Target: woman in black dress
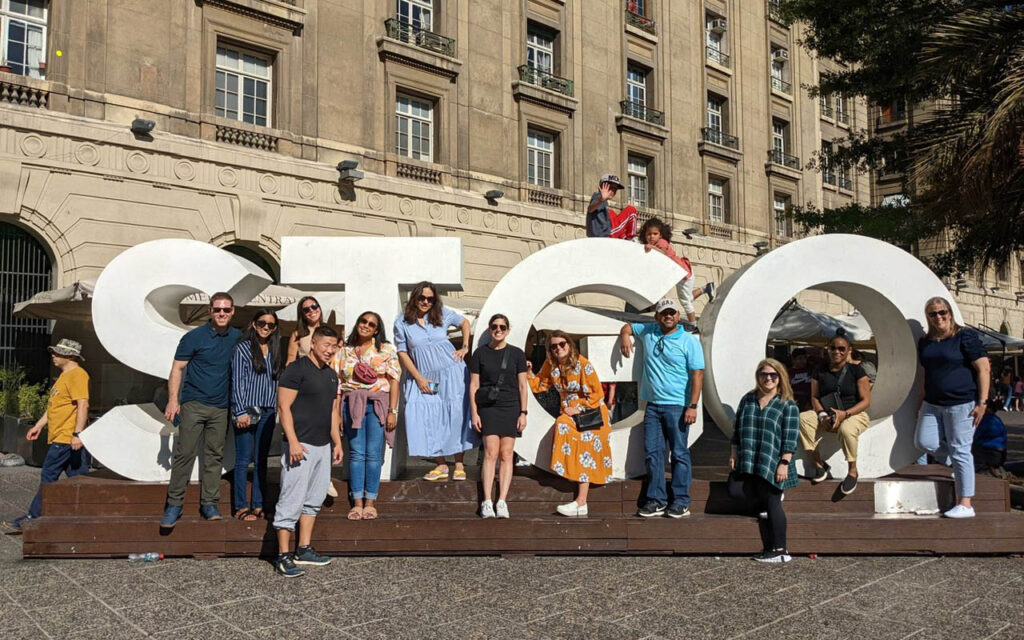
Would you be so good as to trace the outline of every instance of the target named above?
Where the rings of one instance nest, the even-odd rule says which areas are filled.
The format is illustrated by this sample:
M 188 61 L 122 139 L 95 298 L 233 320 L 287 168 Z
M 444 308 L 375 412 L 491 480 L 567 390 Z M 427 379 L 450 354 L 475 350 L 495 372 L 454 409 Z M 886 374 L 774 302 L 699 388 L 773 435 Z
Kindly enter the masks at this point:
M 489 321 L 490 342 L 476 349 L 470 360 L 470 397 L 473 427 L 484 437 L 485 456 L 482 468 L 483 501 L 480 508 L 482 518 L 509 518 L 506 500 L 513 473 L 515 440 L 526 426 L 528 389 L 526 358 L 522 350 L 506 343 L 510 323 L 505 315 L 496 314 Z M 501 460 L 498 502 L 492 504 L 492 491 L 496 462 L 500 453 Z

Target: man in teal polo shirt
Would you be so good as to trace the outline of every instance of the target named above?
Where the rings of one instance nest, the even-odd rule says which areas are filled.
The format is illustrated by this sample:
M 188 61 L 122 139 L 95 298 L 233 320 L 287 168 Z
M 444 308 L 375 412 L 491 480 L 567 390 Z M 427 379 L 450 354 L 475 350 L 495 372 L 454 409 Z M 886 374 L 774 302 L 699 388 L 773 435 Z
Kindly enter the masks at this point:
M 228 325 L 234 313 L 233 299 L 228 293 L 218 292 L 211 297 L 211 321 L 184 334 L 179 343 L 168 382 L 169 400 L 164 415 L 171 422 L 180 414 L 179 434 L 175 442 L 165 510 L 160 526 L 164 529 L 172 529 L 181 515 L 186 490 L 199 449 L 200 440 L 204 440 L 204 457 L 201 478 L 200 514 L 207 520 L 222 519 L 218 507 L 223 451 L 228 423 L 232 352 L 242 333 Z
M 620 333 L 622 354 L 628 358 L 632 353 L 634 335 L 639 339 L 643 357 L 643 364 L 639 398 L 647 403 L 644 418 L 645 457 L 649 478 L 645 504 L 637 512 L 645 518 L 664 514 L 674 518 L 689 516 L 689 490 L 692 480 L 688 436 L 689 426 L 696 421 L 698 404 L 702 390 L 704 362 L 702 347 L 698 339 L 680 327 L 679 303 L 666 297 L 657 303 L 655 316 L 657 324 L 625 324 Z M 666 440 L 672 455 L 672 501 L 668 508 L 665 474 Z

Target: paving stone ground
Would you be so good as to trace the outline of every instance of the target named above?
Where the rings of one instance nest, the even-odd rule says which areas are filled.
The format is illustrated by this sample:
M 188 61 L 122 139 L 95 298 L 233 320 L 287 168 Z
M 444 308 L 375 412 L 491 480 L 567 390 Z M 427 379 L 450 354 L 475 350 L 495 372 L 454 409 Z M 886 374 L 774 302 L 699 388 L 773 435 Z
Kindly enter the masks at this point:
M 798 557 L 785 566 L 762 566 L 744 557 L 396 557 L 336 558 L 329 567 L 311 568 L 305 577 L 288 581 L 276 575 L 268 562 L 252 559 L 172 560 L 140 565 L 121 560 L 22 560 L 20 537 L 0 536 L 0 640 L 172 638 L 178 640 L 349 638 L 568 639 L 611 640 L 696 638 L 834 640 L 1024 640 L 1024 557 Z M 0 468 L 0 518 L 9 519 L 23 513 L 38 484 L 38 468 Z M 1011 417 L 1011 450 L 1024 451 L 1024 415 Z

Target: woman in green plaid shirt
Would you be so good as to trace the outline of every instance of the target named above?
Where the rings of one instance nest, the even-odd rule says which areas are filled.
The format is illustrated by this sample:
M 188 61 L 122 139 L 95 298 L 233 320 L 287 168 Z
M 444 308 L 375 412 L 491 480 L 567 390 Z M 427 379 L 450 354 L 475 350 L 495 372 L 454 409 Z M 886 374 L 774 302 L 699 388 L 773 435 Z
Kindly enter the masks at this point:
M 770 358 L 761 361 L 756 368 L 754 389 L 742 398 L 737 408 L 731 449 L 730 466 L 743 481 L 744 495 L 751 497 L 760 515 L 759 525 L 764 551 L 753 559 L 761 562 L 784 563 L 792 560 L 786 549 L 786 517 L 782 507 L 783 491 L 798 484 L 796 472 L 790 463 L 797 445 L 800 426 L 799 409 L 794 399 L 787 371 L 779 361 Z

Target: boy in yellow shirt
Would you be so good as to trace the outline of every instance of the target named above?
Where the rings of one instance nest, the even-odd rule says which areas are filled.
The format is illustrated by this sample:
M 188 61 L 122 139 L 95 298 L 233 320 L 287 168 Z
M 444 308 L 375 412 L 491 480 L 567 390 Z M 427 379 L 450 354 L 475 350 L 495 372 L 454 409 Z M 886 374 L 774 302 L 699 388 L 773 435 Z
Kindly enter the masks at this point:
M 81 354 L 81 343 L 64 338 L 54 346 L 48 347 L 54 366 L 62 371 L 52 388 L 46 412 L 27 433 L 27 440 L 34 440 L 38 438 L 43 428 L 49 426 L 48 437 L 49 446 L 41 471 L 40 485 L 57 481 L 62 472 L 71 477 L 89 472 L 89 456 L 78 435 L 86 428 L 89 396 L 89 375 L 79 364 L 84 361 Z M 28 513 L 10 523 L 4 522 L 0 524 L 6 533 L 18 534 L 25 521 L 41 516 L 41 486 L 30 506 Z

